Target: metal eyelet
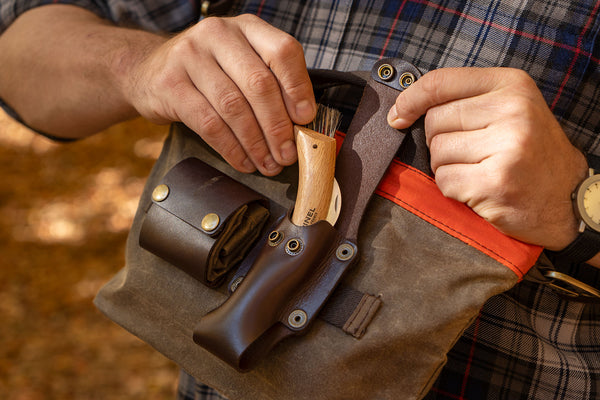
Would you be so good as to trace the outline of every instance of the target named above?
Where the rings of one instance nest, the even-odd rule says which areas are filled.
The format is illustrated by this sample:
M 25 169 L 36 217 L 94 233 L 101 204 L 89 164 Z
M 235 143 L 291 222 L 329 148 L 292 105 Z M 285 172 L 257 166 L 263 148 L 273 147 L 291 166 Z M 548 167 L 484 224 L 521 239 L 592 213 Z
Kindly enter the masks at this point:
M 283 241 L 284 235 L 282 232 L 278 231 L 273 231 L 269 234 L 268 239 L 268 244 L 273 247 L 277 246 L 277 245 Z
M 297 238 L 294 238 L 289 240 L 286 244 L 285 250 L 287 254 L 293 256 L 297 255 L 302 252 L 304 245 L 301 239 Z
M 355 253 L 355 250 L 353 246 L 347 243 L 344 243 L 339 246 L 338 247 L 336 251 L 336 257 L 341 261 L 347 261 L 353 258 Z
M 301 310 L 302 309 L 298 309 L 291 312 L 288 317 L 288 324 L 292 327 L 298 329 L 304 327 L 308 321 L 308 317 L 305 311 Z
M 405 72 L 400 76 L 399 81 L 400 86 L 405 89 L 407 88 L 415 82 L 415 77 L 412 73 L 408 72 Z
M 383 64 L 378 68 L 377 73 L 380 79 L 387 81 L 391 80 L 393 78 L 395 71 L 393 66 L 389 64 Z

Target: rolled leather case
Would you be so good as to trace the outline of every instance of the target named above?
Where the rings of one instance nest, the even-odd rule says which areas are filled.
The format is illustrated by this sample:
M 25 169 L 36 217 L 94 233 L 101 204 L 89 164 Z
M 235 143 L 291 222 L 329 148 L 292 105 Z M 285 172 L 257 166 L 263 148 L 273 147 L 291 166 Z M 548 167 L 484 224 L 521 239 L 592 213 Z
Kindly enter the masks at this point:
M 243 259 L 256 240 L 260 237 L 262 229 L 269 216 L 269 203 L 265 197 L 196 158 L 188 158 L 175 165 L 156 186 L 152 196 L 152 202 L 147 209 L 139 237 L 139 245 L 210 287 L 219 286 L 224 280 L 228 272 Z

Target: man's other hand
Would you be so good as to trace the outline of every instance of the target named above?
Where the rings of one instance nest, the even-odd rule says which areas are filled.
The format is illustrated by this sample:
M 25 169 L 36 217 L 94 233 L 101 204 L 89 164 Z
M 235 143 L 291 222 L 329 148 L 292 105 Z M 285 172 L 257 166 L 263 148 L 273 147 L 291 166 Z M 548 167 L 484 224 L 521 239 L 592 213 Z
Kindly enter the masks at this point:
M 399 95 L 388 116 L 388 121 L 393 128 L 403 129 L 408 127 L 424 114 L 426 136 L 431 155 L 431 165 L 437 184 L 444 195 L 464 203 L 504 233 L 526 242 L 541 245 L 553 250 L 562 249 L 572 241 L 578 232 L 570 196 L 577 185 L 586 176 L 587 166 L 585 158 L 570 142 L 532 79 L 520 70 L 504 68 L 449 68 L 429 72 Z

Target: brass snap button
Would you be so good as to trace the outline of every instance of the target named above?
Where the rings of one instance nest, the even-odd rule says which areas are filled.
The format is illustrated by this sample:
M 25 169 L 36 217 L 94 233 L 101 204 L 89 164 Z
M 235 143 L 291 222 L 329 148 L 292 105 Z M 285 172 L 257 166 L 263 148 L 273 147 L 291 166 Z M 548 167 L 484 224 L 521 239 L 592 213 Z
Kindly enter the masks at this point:
M 354 257 L 354 255 L 355 251 L 353 246 L 347 243 L 344 243 L 339 246 L 338 247 L 336 251 L 336 257 L 341 261 L 347 261 Z
M 203 1 L 201 4 L 201 15 L 205 17 L 209 16 L 208 15 L 210 5 L 210 1 Z
M 218 226 L 220 220 L 219 216 L 215 213 L 208 213 L 210 214 L 206 214 L 202 220 L 201 225 L 202 229 L 207 232 L 211 232 L 215 230 Z
M 168 197 L 169 193 L 169 187 L 165 184 L 161 184 L 157 186 L 156 186 L 152 193 L 152 199 L 157 202 L 159 202 L 163 201 Z
M 284 236 L 282 232 L 278 231 L 273 231 L 269 234 L 268 239 L 268 244 L 273 247 L 277 246 L 283 240 Z
M 400 86 L 405 89 L 407 88 L 415 82 L 415 77 L 412 73 L 408 72 L 405 72 L 400 76 L 399 81 Z
M 294 238 L 289 240 L 286 244 L 285 250 L 288 255 L 294 256 L 300 253 L 303 249 L 303 242 L 298 238 Z
M 291 312 L 288 317 L 288 324 L 292 327 L 297 329 L 301 328 L 305 326 L 308 320 L 308 318 L 306 312 L 302 310 L 298 309 Z

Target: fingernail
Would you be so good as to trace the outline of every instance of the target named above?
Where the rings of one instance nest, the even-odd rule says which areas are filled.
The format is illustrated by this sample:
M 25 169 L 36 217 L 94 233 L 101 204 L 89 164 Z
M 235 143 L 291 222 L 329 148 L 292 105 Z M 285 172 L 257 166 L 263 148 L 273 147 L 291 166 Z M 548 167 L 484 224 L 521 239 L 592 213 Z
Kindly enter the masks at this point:
M 396 107 L 394 106 L 392 106 L 389 111 L 387 117 L 388 124 L 390 124 L 391 125 L 397 118 L 398 117 Z
M 315 107 L 312 101 L 306 100 L 302 100 L 296 104 L 296 116 L 298 120 L 297 123 L 307 123 L 311 121 L 314 117 L 316 112 Z
M 264 169 L 270 173 L 276 172 L 277 171 L 281 168 L 279 164 L 275 162 L 275 161 L 271 155 L 269 153 L 263 160 L 263 165 Z
M 246 158 L 243 162 L 242 164 L 244 168 L 247 172 L 252 172 L 256 170 L 256 168 L 252 162 L 249 158 Z
M 295 145 L 292 140 L 288 140 L 283 143 L 280 148 L 280 152 L 281 158 L 284 164 L 289 165 L 295 162 L 297 157 L 297 150 Z

